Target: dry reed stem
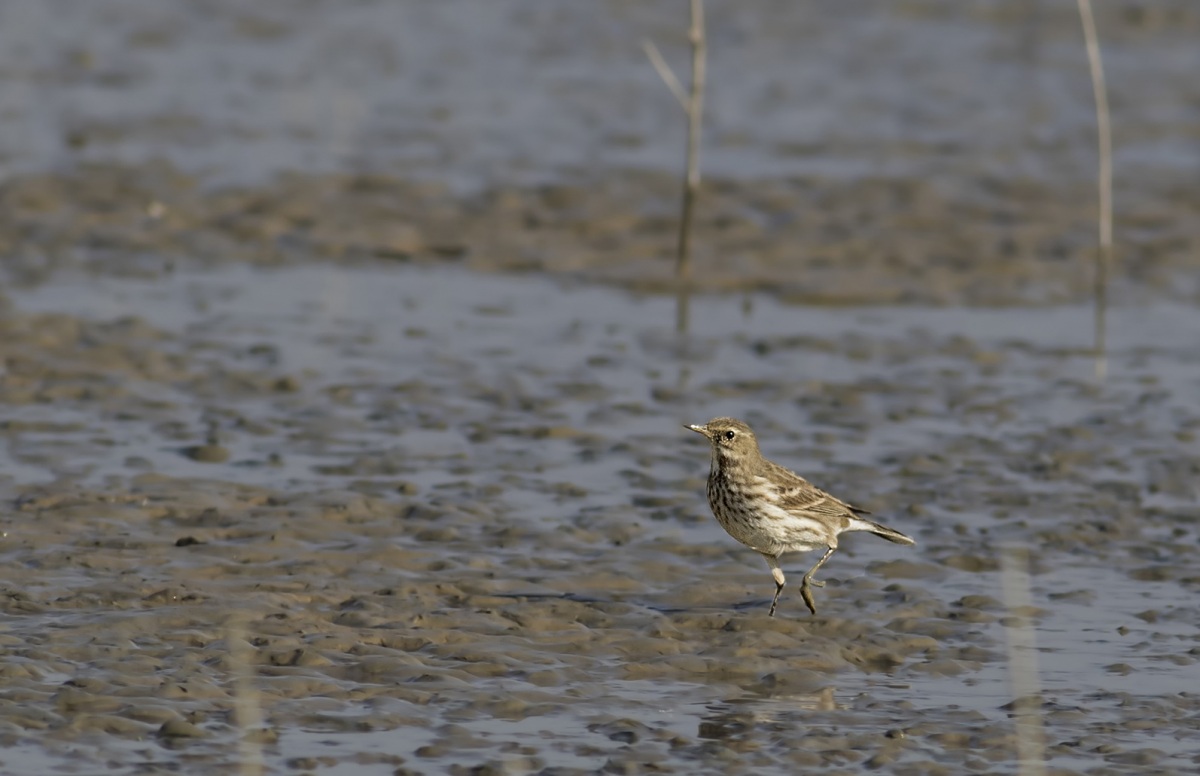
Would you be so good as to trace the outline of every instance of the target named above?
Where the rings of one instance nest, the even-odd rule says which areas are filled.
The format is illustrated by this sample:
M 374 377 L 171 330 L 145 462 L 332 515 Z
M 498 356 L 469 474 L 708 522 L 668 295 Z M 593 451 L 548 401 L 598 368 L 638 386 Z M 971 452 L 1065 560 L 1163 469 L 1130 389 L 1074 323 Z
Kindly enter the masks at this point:
M 691 233 L 695 202 L 700 183 L 699 154 L 703 109 L 703 95 L 706 82 L 706 32 L 703 0 L 690 0 L 691 20 L 688 37 L 692 52 L 692 76 L 690 92 L 685 94 L 683 86 L 652 41 L 643 39 L 643 47 L 653 66 L 687 114 L 688 130 L 680 223 L 677 244 L 675 273 L 680 289 L 686 288 L 690 277 Z
M 691 0 L 691 26 L 689 32 L 689 39 L 692 49 L 692 75 L 691 90 L 687 108 L 688 120 L 688 134 L 686 156 L 686 174 L 684 187 L 676 266 L 676 276 L 682 286 L 690 279 L 691 231 L 695 201 L 700 183 L 699 154 L 703 107 L 703 95 L 706 79 L 706 39 L 703 0 Z
M 1099 42 L 1090 0 L 1078 0 L 1078 7 L 1084 34 L 1096 108 L 1099 154 L 1098 186 L 1099 194 L 1099 247 L 1096 259 L 1095 276 L 1095 316 L 1094 325 L 1096 362 L 1095 369 L 1097 379 L 1104 379 L 1107 371 L 1105 314 L 1106 310 L 1108 265 L 1111 263 L 1113 224 L 1111 127 L 1106 85 Z
M 644 38 L 642 42 L 643 48 L 656 71 L 663 80 L 684 110 L 688 110 L 688 97 L 681 83 L 672 71 L 654 42 Z

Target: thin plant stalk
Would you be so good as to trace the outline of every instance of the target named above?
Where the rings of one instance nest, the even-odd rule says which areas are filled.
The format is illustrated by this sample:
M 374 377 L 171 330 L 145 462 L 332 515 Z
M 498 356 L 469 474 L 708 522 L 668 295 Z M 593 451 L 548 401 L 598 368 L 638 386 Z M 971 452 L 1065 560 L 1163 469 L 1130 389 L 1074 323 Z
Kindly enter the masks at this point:
M 1106 86 L 1098 37 L 1090 0 L 1077 0 L 1086 45 L 1096 108 L 1099 154 L 1098 188 L 1099 192 L 1099 248 L 1096 259 L 1095 282 L 1095 329 L 1096 373 L 1097 379 L 1103 379 L 1106 373 L 1106 333 L 1105 318 L 1108 266 L 1111 260 L 1113 224 L 1111 130 Z
M 652 40 L 643 40 L 643 47 L 650 61 L 688 117 L 688 130 L 680 221 L 677 242 L 675 273 L 677 282 L 676 329 L 681 332 L 686 332 L 689 320 L 691 261 L 691 234 L 696 200 L 700 182 L 699 157 L 703 110 L 703 100 L 706 81 L 706 30 L 703 0 L 690 0 L 691 20 L 689 31 L 689 41 L 692 52 L 692 76 L 690 89 L 687 93 Z
M 676 262 L 676 276 L 681 285 L 686 285 L 691 275 L 691 231 L 695 202 L 700 183 L 699 154 L 702 122 L 704 90 L 706 79 L 706 35 L 703 0 L 690 0 L 691 16 L 689 39 L 692 51 L 692 76 L 690 93 L 687 106 L 688 130 L 686 153 L 686 169 L 683 193 Z

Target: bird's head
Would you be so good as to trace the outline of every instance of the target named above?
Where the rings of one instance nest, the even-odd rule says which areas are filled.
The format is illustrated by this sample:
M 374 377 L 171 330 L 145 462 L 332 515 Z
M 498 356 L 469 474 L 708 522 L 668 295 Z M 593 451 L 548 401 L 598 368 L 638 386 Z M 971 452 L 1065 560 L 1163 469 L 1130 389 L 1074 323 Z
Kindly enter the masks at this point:
M 758 443 L 751 428 L 742 421 L 727 417 L 717 417 L 702 425 L 684 425 L 688 429 L 704 435 L 711 443 L 715 454 L 727 460 L 738 460 L 751 458 L 759 454 Z

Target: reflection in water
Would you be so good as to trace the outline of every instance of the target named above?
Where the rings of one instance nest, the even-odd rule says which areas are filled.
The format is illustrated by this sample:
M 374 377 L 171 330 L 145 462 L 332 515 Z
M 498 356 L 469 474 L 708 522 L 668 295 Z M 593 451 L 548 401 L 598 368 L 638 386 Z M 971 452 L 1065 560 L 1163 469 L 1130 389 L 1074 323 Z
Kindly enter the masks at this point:
M 740 698 L 707 705 L 698 727 L 698 737 L 713 740 L 737 741 L 752 737 L 759 726 L 786 722 L 796 711 L 833 711 L 840 708 L 834 699 L 834 687 L 830 686 L 813 692 L 773 696 L 769 701 L 759 698 Z
M 1107 280 L 1110 248 L 1102 246 L 1096 253 L 1095 284 L 1094 293 L 1094 340 L 1095 374 L 1097 380 L 1104 381 L 1107 371 L 1106 334 L 1107 291 Z
M 682 282 L 677 290 L 676 299 L 676 330 L 679 335 L 687 335 L 690 323 L 690 299 L 692 290 L 689 284 Z
M 690 321 L 690 301 L 692 290 L 690 284 L 685 281 L 680 283 L 676 295 L 675 316 L 676 332 L 678 336 L 677 349 L 679 356 L 679 372 L 675 389 L 681 393 L 685 392 L 690 379 L 691 371 L 687 357 L 690 351 L 688 340 Z
M 1004 621 L 1008 645 L 1009 675 L 1013 699 L 1011 706 L 1017 729 L 1016 741 L 1020 773 L 1026 776 L 1039 776 L 1045 773 L 1044 761 L 1045 743 L 1041 716 L 1042 688 L 1039 671 L 1035 624 L 1029 615 L 1033 610 L 1030 582 L 1030 554 L 1027 548 L 1009 544 L 1001 554 L 1001 587 L 1008 614 Z

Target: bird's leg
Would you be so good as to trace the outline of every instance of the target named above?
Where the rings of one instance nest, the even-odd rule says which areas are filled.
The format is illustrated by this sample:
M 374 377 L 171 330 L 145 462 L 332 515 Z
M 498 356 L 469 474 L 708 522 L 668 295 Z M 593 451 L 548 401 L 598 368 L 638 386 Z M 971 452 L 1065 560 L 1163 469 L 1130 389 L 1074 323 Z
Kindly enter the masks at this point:
M 786 582 L 784 574 L 778 563 L 778 557 L 763 555 L 771 569 L 773 578 L 776 583 L 776 589 L 769 612 L 770 617 L 774 616 L 779 598 Z
M 812 614 L 816 615 L 816 609 L 811 590 L 811 586 L 824 587 L 824 583 L 813 579 L 813 576 L 835 551 L 836 547 L 829 547 L 820 560 L 803 576 L 801 584 L 801 593 L 802 597 Z
M 803 585 L 813 585 L 819 587 L 824 587 L 825 583 L 812 578 L 815 574 L 834 552 L 836 547 L 829 547 L 822 557 L 804 576 L 802 582 Z

